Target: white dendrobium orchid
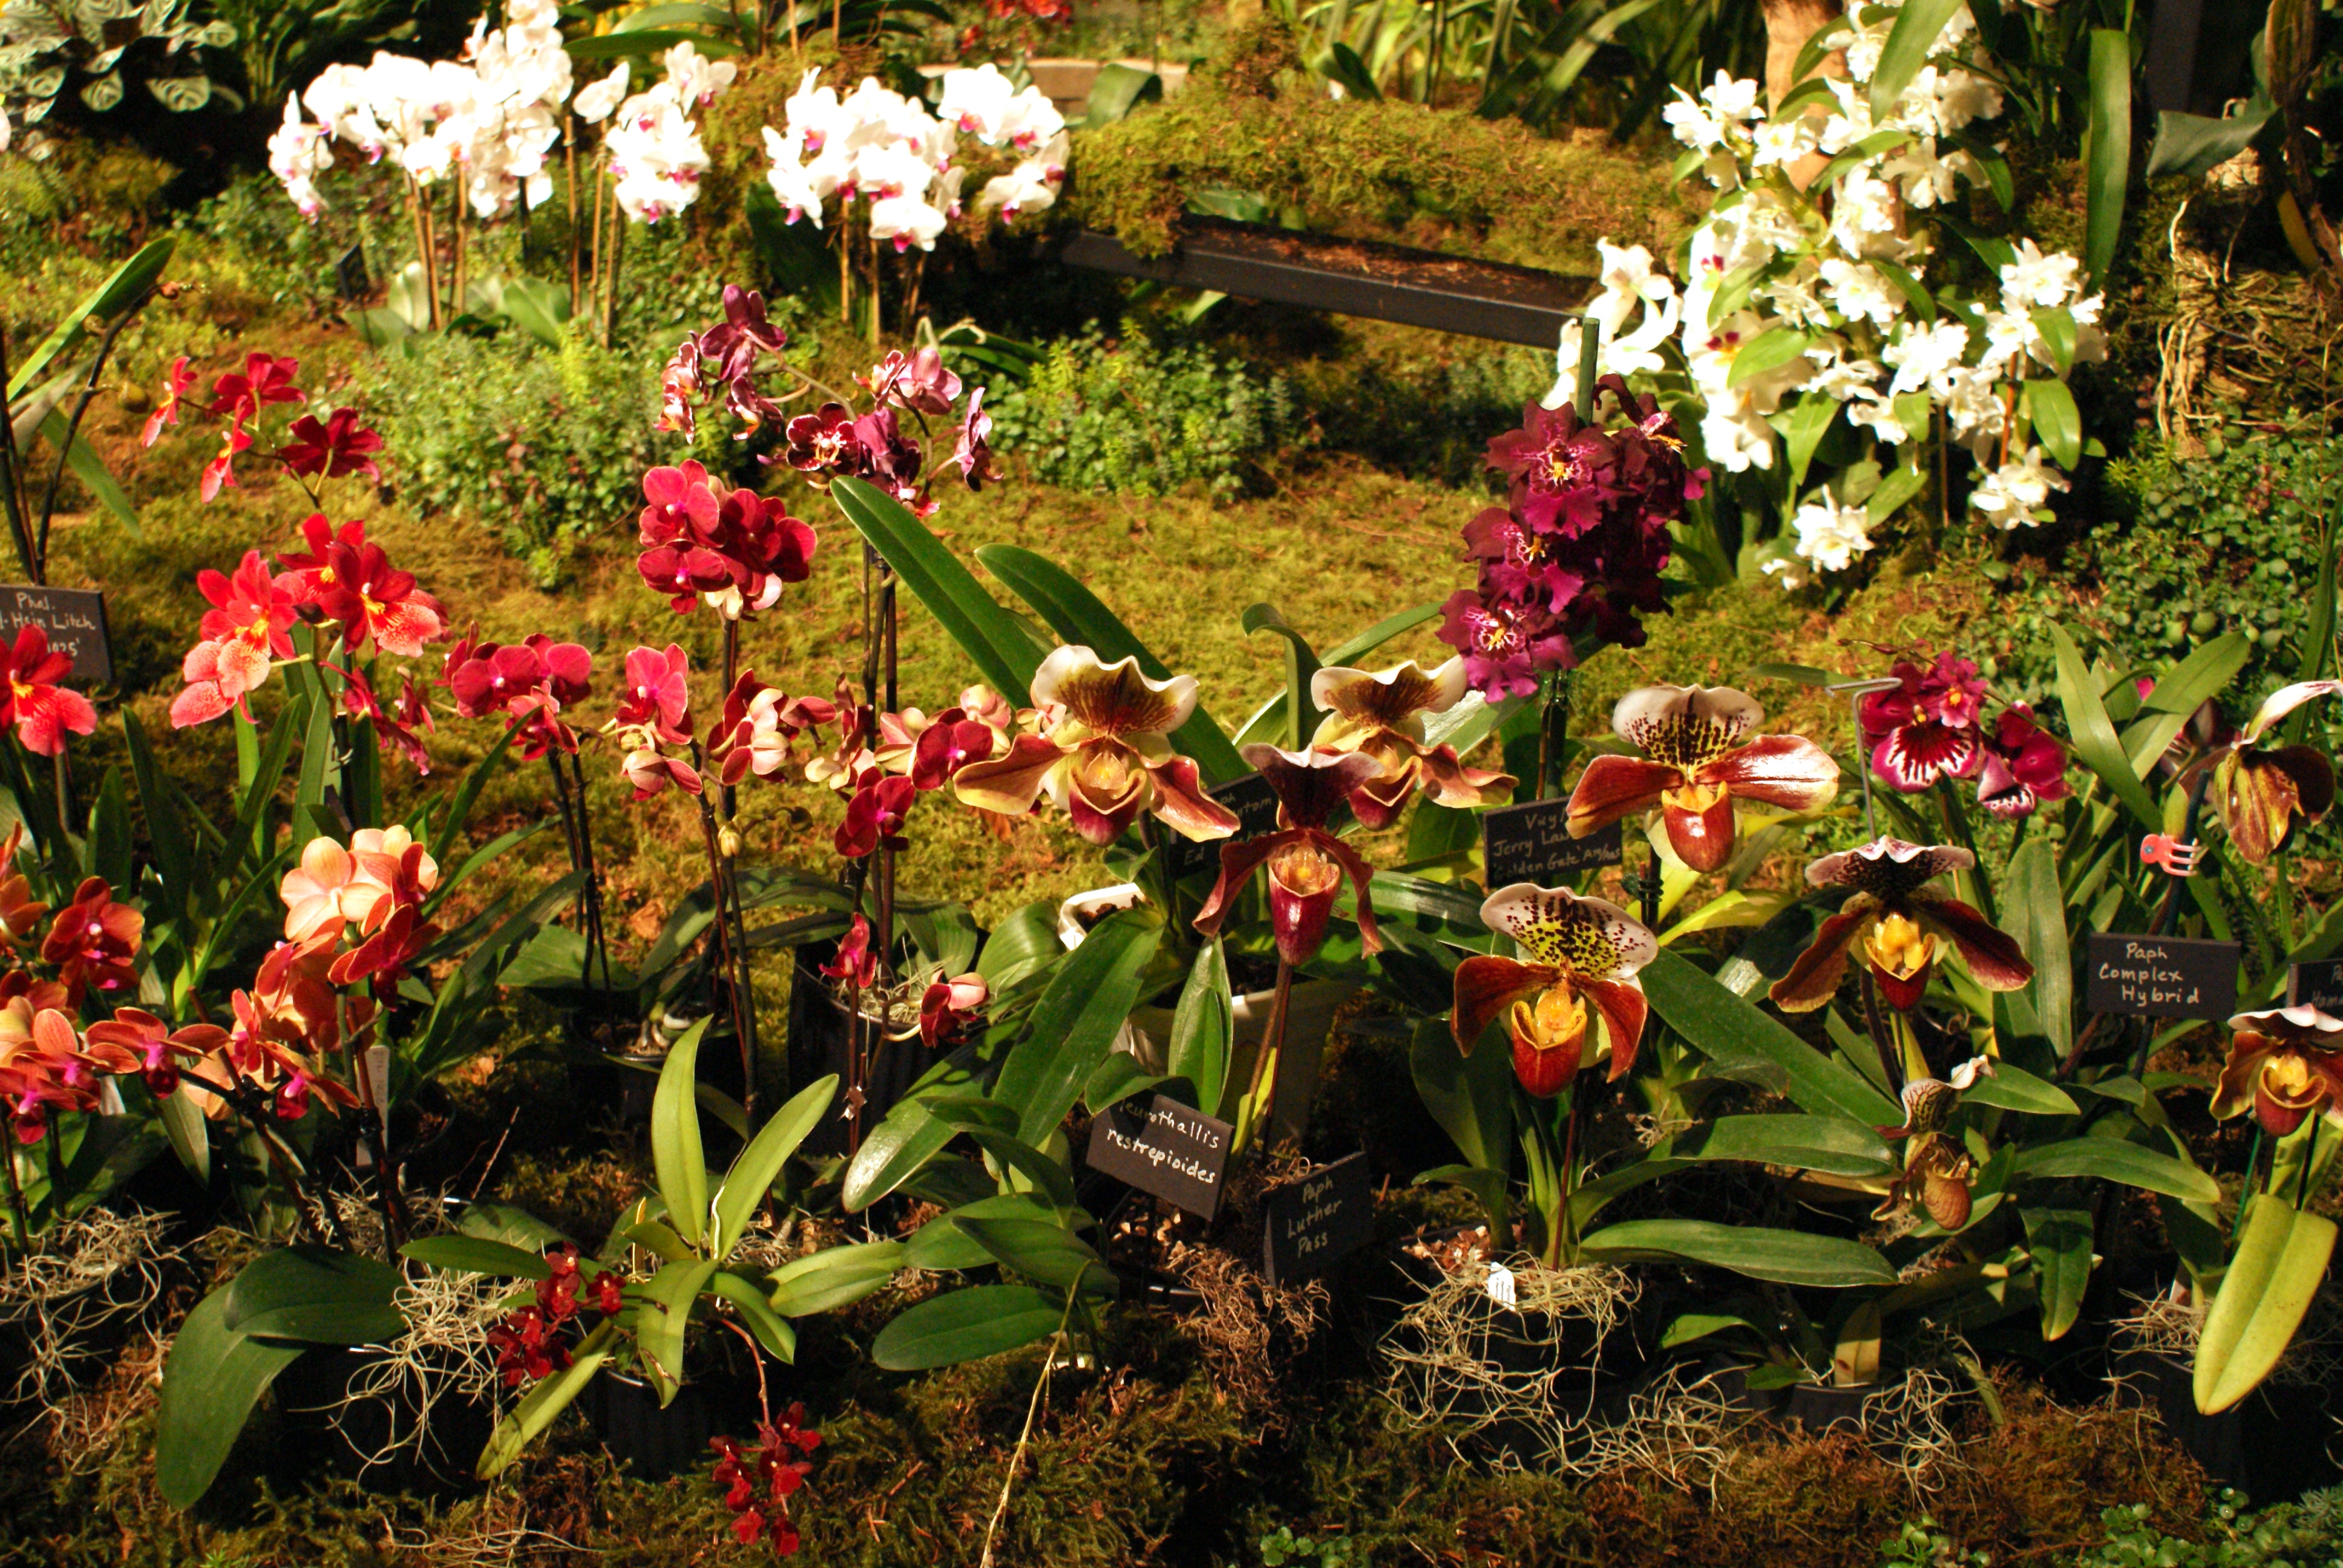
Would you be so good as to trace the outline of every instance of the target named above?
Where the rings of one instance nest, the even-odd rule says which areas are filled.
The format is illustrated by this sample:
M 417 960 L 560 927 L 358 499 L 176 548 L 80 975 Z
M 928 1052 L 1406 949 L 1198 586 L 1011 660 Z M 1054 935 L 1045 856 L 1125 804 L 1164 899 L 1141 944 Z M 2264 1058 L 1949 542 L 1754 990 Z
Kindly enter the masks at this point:
M 1971 494 L 1970 503 L 1988 523 L 2006 531 L 2036 525 L 2052 490 L 2066 491 L 2069 482 L 2046 464 L 2040 447 L 2029 447 L 2019 460 L 2004 464 L 1986 476 Z
M 1868 515 L 1862 506 L 1842 505 L 1825 489 L 1821 500 L 1802 505 L 1793 518 L 1793 528 L 1797 534 L 1795 552 L 1824 571 L 1845 571 L 1856 557 L 1872 549 Z

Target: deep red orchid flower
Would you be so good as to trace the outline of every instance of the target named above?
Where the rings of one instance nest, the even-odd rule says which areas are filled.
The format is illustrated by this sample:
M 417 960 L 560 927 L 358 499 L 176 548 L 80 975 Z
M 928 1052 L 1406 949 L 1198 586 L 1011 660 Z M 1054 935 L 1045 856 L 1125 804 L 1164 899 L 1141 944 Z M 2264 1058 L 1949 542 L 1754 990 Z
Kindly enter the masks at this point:
M 1857 945 L 1889 1006 L 1906 1011 L 1919 1003 L 1942 944 L 1948 940 L 1977 982 L 1989 991 L 2015 991 L 2028 983 L 2035 972 L 2016 940 L 1986 920 L 1976 910 L 1927 885 L 1946 872 L 1971 868 L 1976 857 L 1966 849 L 1914 844 L 1885 837 L 1850 850 L 1826 856 L 1808 865 L 1805 875 L 1811 886 L 1847 888 L 1852 893 L 1838 913 L 1829 917 L 1768 995 L 1785 1012 L 1813 1011 L 1834 998 Z
M 920 1009 L 920 1031 L 923 1046 L 931 1050 L 961 1040 L 989 999 L 989 985 L 981 975 L 971 972 L 946 979 L 940 974 L 923 992 Z
M 853 918 L 832 959 L 820 965 L 820 972 L 825 977 L 844 982 L 856 990 L 867 990 L 875 985 L 879 978 L 878 956 L 871 945 L 872 931 L 867 918 L 858 912 Z
M 161 395 L 145 424 L 141 437 L 141 447 L 153 447 L 166 426 L 179 423 L 179 412 L 186 393 L 192 388 L 197 377 L 186 355 L 176 358 L 166 372 Z
M 374 458 L 385 447 L 379 433 L 357 424 L 357 410 L 343 407 L 335 409 L 322 424 L 315 416 L 306 416 L 295 421 L 287 432 L 287 439 L 275 454 L 292 474 L 303 476 L 316 475 L 329 480 L 359 473 L 379 483 L 382 475 Z
M 2074 793 L 2066 779 L 2066 755 L 2060 744 L 2040 727 L 2027 703 L 2011 703 L 2002 710 L 1986 741 L 1976 781 L 1979 803 L 1991 814 L 2013 819 L 2030 816 L 2040 805 L 2065 799 Z
M 709 755 L 718 764 L 719 781 L 729 788 L 751 776 L 774 779 L 790 760 L 795 739 L 836 719 L 833 704 L 820 698 L 791 699 L 758 679 L 753 670 L 745 670 L 727 696 L 721 718 L 709 740 Z
M 1337 893 L 1347 876 L 1353 887 L 1364 953 L 1374 954 L 1382 946 L 1368 892 L 1373 869 L 1324 826 L 1353 792 L 1381 769 L 1377 760 L 1363 753 L 1317 750 L 1292 753 L 1262 742 L 1242 747 L 1241 755 L 1259 771 L 1278 799 L 1278 830 L 1254 839 L 1225 842 L 1221 847 L 1221 875 L 1193 924 L 1202 933 L 1217 936 L 1229 909 L 1259 868 L 1267 865 L 1272 926 L 1281 960 L 1296 967 L 1310 961 L 1322 946 Z
M 261 350 L 248 353 L 243 373 L 224 373 L 214 383 L 209 412 L 226 416 L 237 426 L 256 416 L 262 407 L 273 403 L 305 403 L 306 397 L 294 383 L 299 367 L 297 359 L 274 356 Z
M 801 1537 L 789 1517 L 787 1500 L 799 1491 L 811 1467 L 808 1458 L 821 1442 L 820 1433 L 803 1427 L 805 1412 L 802 1403 L 791 1403 L 778 1423 L 760 1423 L 756 1446 L 746 1451 L 733 1437 L 719 1435 L 709 1441 L 719 1458 L 710 1477 L 726 1491 L 725 1503 L 737 1515 L 731 1530 L 744 1546 L 765 1538 L 778 1556 L 789 1556 L 800 1550 Z
M 1582 1067 L 1608 1056 L 1610 1080 L 1623 1078 L 1634 1065 L 1649 1008 L 1636 974 L 1658 953 L 1653 931 L 1605 900 L 1520 882 L 1499 890 L 1485 900 L 1481 912 L 1484 924 L 1511 937 L 1528 960 L 1479 954 L 1466 958 L 1454 972 L 1452 1034 L 1461 1051 L 1469 1055 L 1493 1021 L 1505 1020 L 1518 1081 L 1534 1098 L 1549 1099 L 1574 1081 Z M 1590 1005 L 1604 1025 L 1599 1040 L 1591 1026 Z
M 369 541 L 358 547 L 337 541 L 327 549 L 327 568 L 332 580 L 322 584 L 318 602 L 327 616 L 342 624 L 345 639 L 353 653 L 371 640 L 386 651 L 406 657 L 420 657 L 424 645 L 445 635 L 445 613 L 436 599 L 419 589 L 412 574 L 392 567 L 383 548 Z
M 617 718 L 620 726 L 646 728 L 666 744 L 681 744 L 690 738 L 692 725 L 689 714 L 689 658 L 679 644 L 670 643 L 664 651 L 639 646 L 628 653 Z
M 918 792 L 910 778 L 886 775 L 873 768 L 865 769 L 858 779 L 842 820 L 833 836 L 834 849 L 843 858 L 860 859 L 899 839 Z
M 0 642 L 0 723 L 14 723 L 18 742 L 35 754 L 53 757 L 63 751 L 67 733 L 87 736 L 96 730 L 96 709 L 86 698 L 57 683 L 70 672 L 72 660 L 65 653 L 51 650 L 45 628 L 28 623 L 20 628 L 13 644 Z
M 287 579 L 297 605 L 318 603 L 337 581 L 330 554 L 337 543 L 362 552 L 367 543 L 364 524 L 357 520 L 346 521 L 337 528 L 321 514 L 312 514 L 300 524 L 303 549 L 280 553 L 277 560 L 286 572 L 279 583 Z
M 842 403 L 825 403 L 813 412 L 793 417 L 787 426 L 784 460 L 792 467 L 810 474 L 840 467 L 854 447 L 854 416 Z
M 1488 598 L 1470 588 L 1458 590 L 1443 606 L 1445 619 L 1437 636 L 1462 655 L 1467 684 L 1492 701 L 1534 693 L 1541 672 L 1574 668 L 1576 656 L 1564 625 L 1540 608 Z
M 1822 810 L 1835 795 L 1839 766 L 1820 746 L 1799 735 L 1768 735 L 1745 739 L 1764 718 L 1763 709 L 1745 693 L 1730 688 L 1655 686 L 1631 691 L 1614 708 L 1613 731 L 1645 754 L 1641 758 L 1603 754 L 1591 759 L 1570 799 L 1566 821 L 1574 839 L 1656 807 L 1674 854 L 1695 872 L 1717 871 L 1731 856 L 1736 838 L 1736 802 L 1746 800 L 1801 814 Z
M 1863 739 L 1874 773 L 1899 792 L 1917 792 L 1932 787 L 1939 777 L 1967 779 L 1976 774 L 1984 760 L 1983 707 L 1986 690 L 1975 662 L 1949 652 L 1940 655 L 1926 671 L 1912 660 L 1898 660 L 1890 673 L 1902 683 L 1897 689 L 1867 694 L 1858 706 Z
M 143 941 L 144 916 L 136 908 L 114 900 L 110 884 L 103 878 L 92 876 L 80 883 L 71 902 L 56 912 L 41 950 L 42 960 L 56 968 L 74 1006 L 92 989 L 106 993 L 135 990 L 138 980 L 134 961 Z

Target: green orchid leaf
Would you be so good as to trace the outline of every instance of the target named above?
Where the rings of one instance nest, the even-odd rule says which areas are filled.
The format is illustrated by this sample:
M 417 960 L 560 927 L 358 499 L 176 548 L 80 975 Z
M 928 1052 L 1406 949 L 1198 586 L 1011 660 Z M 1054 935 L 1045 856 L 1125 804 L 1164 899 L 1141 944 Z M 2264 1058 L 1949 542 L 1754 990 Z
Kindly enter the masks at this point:
M 2096 1177 L 2192 1201 L 2217 1202 L 2220 1190 L 2213 1178 L 2194 1165 L 2170 1155 L 2116 1138 L 2085 1137 L 2018 1150 L 2016 1160 L 2016 1173 L 2028 1178 L 2044 1179 Z
M 283 1368 L 303 1352 L 300 1345 L 251 1339 L 228 1328 L 226 1319 L 230 1287 L 211 1292 L 188 1315 L 175 1336 L 164 1367 L 156 1436 L 156 1473 L 158 1489 L 168 1504 L 183 1510 L 193 1506 L 207 1491 L 261 1395 Z
M 2085 136 L 2086 199 L 2085 269 L 2094 283 L 2103 281 L 2117 252 L 2128 182 L 2132 133 L 2132 46 L 2128 31 L 2097 27 L 2090 34 L 2087 72 L 2089 117 Z
M 2036 1269 L 2043 1338 L 2053 1342 L 2065 1335 L 2077 1321 L 2093 1267 L 2094 1219 L 2088 1210 L 2023 1209 L 2029 1251 Z
M 652 1103 L 650 1136 L 656 1180 L 671 1226 L 685 1245 L 697 1250 L 706 1231 L 709 1218 L 708 1181 L 695 1088 L 697 1050 L 711 1020 L 705 1017 L 693 1024 L 672 1046 L 662 1067 Z
M 2338 1234 L 2335 1222 L 2320 1215 L 2295 1211 L 2279 1199 L 2266 1193 L 2254 1195 L 2238 1231 L 2235 1254 L 2222 1280 L 2200 1334 L 2194 1375 L 2195 1399 L 2199 1412 L 2213 1415 L 2237 1404 L 2269 1375 L 2286 1352 L 2327 1275 Z
M 224 1327 L 239 1334 L 332 1344 L 354 1345 L 397 1338 L 407 1325 L 393 1302 L 402 1280 L 397 1270 L 382 1261 L 307 1243 L 262 1254 L 246 1266 L 225 1291 Z
M 1786 1114 L 1726 1116 L 1676 1135 L 1666 1150 L 1667 1158 L 1679 1161 L 1737 1161 L 1857 1177 L 1886 1176 L 1898 1167 L 1887 1145 L 1872 1127 L 1836 1117 Z
M 918 1303 L 889 1323 L 873 1341 L 870 1353 L 877 1364 L 890 1371 L 912 1372 L 960 1363 L 1017 1349 L 1053 1335 L 1066 1318 L 1066 1298 L 1023 1285 L 980 1285 L 952 1292 Z
M 418 1239 L 401 1247 L 401 1255 L 434 1269 L 508 1278 L 550 1279 L 552 1270 L 543 1254 L 530 1251 L 508 1243 L 475 1236 L 453 1234 Z
M 713 1251 L 719 1260 L 729 1256 L 778 1179 L 785 1164 L 830 1107 L 839 1081 L 834 1074 L 808 1085 L 776 1112 L 734 1161 L 713 1201 Z
M 521 1453 L 585 1389 L 612 1354 L 618 1333 L 617 1322 L 608 1320 L 597 1325 L 573 1352 L 571 1363 L 533 1387 L 493 1430 L 476 1465 L 475 1475 L 482 1481 L 490 1480 L 512 1464 Z
M 956 1213 L 950 1223 L 966 1234 L 999 1264 L 1038 1283 L 1061 1292 L 1077 1289 L 1104 1295 L 1117 1294 L 1119 1282 L 1091 1247 L 1061 1225 L 1040 1220 L 976 1218 Z
M 1121 910 L 1092 929 L 1036 1002 L 1027 1033 L 1011 1049 L 990 1098 L 1020 1110 L 1019 1140 L 1038 1148 L 1075 1105 L 1084 1085 L 1101 1061 L 1139 997 L 1142 974 L 1160 945 L 1162 929 L 1146 910 Z
M 1586 1236 L 1581 1246 L 1582 1256 L 1599 1261 L 1688 1261 L 1785 1284 L 1831 1287 L 1895 1284 L 1897 1271 L 1876 1251 L 1852 1241 L 1796 1231 L 1696 1221 L 1670 1219 L 1626 1221 Z
M 1860 1077 L 1823 1054 L 1679 954 L 1664 947 L 1639 976 L 1653 1011 L 1709 1060 L 1720 1075 L 1782 1094 L 1809 1114 L 1842 1118 L 1863 1126 L 1902 1125 L 1901 1107 Z
M 906 1244 L 896 1240 L 836 1246 L 793 1261 L 772 1273 L 769 1303 L 782 1316 L 795 1318 L 831 1311 L 866 1298 L 889 1283 L 908 1264 Z
M 1197 1108 L 1216 1116 L 1224 1090 L 1233 1039 L 1233 998 L 1221 940 L 1214 939 L 1201 943 L 1175 1010 L 1167 1059 L 1168 1072 L 1192 1084 Z
M 861 480 L 845 477 L 833 481 L 830 493 L 841 511 L 976 664 L 984 679 L 1012 704 L 1024 699 L 1046 651 L 1009 610 L 998 604 L 944 544 L 898 500 Z

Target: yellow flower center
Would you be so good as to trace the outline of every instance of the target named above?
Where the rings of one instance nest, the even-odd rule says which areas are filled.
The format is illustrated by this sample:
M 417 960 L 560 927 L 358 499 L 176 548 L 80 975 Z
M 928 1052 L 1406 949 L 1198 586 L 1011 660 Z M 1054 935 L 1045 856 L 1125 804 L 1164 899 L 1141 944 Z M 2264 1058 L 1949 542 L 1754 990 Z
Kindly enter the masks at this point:
M 2292 1051 L 2283 1051 L 2269 1058 L 2263 1067 L 2263 1082 L 2273 1096 L 2283 1101 L 2301 1099 L 2311 1089 L 2311 1081 L 2308 1064 L 2299 1054 Z
M 1270 869 L 1273 880 L 1289 892 L 1302 898 L 1314 897 L 1335 886 L 1342 877 L 1340 867 L 1321 848 L 1308 843 L 1294 843 L 1279 850 L 1271 858 Z
M 1726 794 L 1725 787 L 1714 784 L 1686 783 L 1663 790 L 1663 800 L 1666 806 L 1696 814 L 1704 814 L 1715 807 Z
M 1900 980 L 1920 973 L 1934 960 L 1936 940 L 1905 915 L 1889 912 L 1874 924 L 1865 937 L 1865 955 L 1875 968 Z
M 1514 1032 L 1541 1051 L 1575 1047 L 1584 1037 L 1588 1026 L 1585 1005 L 1565 980 L 1544 990 L 1530 1002 L 1516 1002 L 1512 1010 L 1511 1020 Z

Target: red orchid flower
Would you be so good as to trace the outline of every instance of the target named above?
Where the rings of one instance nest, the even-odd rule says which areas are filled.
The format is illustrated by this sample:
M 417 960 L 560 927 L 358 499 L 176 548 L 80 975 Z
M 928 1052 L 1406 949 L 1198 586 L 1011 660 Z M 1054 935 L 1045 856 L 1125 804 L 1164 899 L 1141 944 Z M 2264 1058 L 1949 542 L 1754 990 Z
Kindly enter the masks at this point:
M 1107 666 L 1087 646 L 1061 647 L 1044 660 L 1031 684 L 1034 707 L 1046 718 L 1041 734 L 1019 734 L 1005 758 L 966 764 L 954 778 L 955 795 L 964 803 L 1012 817 L 1028 813 L 1044 793 L 1065 810 L 1075 830 L 1091 843 L 1105 846 L 1128 829 L 1144 810 L 1194 841 L 1227 838 L 1238 827 L 1236 816 L 1203 792 L 1195 761 L 1175 752 L 1165 736 L 1184 723 L 1196 704 L 1197 681 L 1187 675 L 1159 681 L 1141 674 L 1135 656 Z
M 2217 1118 L 2232 1119 L 2250 1107 L 2263 1128 L 2272 1137 L 2286 1137 L 2316 1111 L 2336 1127 L 2343 1128 L 2343 1021 L 2308 1005 L 2235 1015 L 2227 1021 L 2233 1035 L 2210 1108 Z
M 832 837 L 835 851 L 848 859 L 866 857 L 883 845 L 892 845 L 899 840 L 918 791 L 909 778 L 884 775 L 874 768 L 865 769 L 857 781 L 844 818 Z
M 175 729 L 206 722 L 232 709 L 249 713 L 244 699 L 266 680 L 276 658 L 291 658 L 295 650 L 287 631 L 296 618 L 295 599 L 282 579 L 271 576 L 261 552 L 249 549 L 232 578 L 209 568 L 197 574 L 197 586 L 215 607 L 203 617 L 199 628 L 202 638 L 183 660 L 183 678 L 188 683 L 169 709 Z
M 430 770 L 429 751 L 417 731 L 434 728 L 424 691 L 410 674 L 404 676 L 401 694 L 393 704 L 385 704 L 362 671 L 354 667 L 347 671 L 327 663 L 322 667 L 344 677 L 342 702 L 346 713 L 367 719 L 376 731 L 378 740 L 398 752 L 419 774 L 427 775 Z
M 160 1019 L 140 1008 L 118 1007 L 113 1019 L 90 1024 L 85 1036 L 91 1048 L 109 1048 L 128 1054 L 150 1091 L 160 1098 L 175 1092 L 180 1077 L 178 1060 L 198 1061 L 226 1046 L 227 1031 L 214 1025 L 196 1023 L 173 1030 Z
M 277 357 L 262 350 L 248 353 L 244 372 L 222 374 L 213 384 L 213 401 L 207 406 L 210 413 L 225 415 L 238 426 L 256 416 L 267 404 L 306 402 L 306 397 L 293 382 L 298 368 L 297 359 Z
M 143 940 L 144 916 L 136 908 L 113 900 L 110 884 L 103 878 L 92 876 L 79 885 L 71 902 L 56 913 L 40 952 L 44 961 L 59 969 L 59 979 L 76 1008 L 88 989 L 109 992 L 136 988 L 137 976 L 134 961 Z
M 760 1423 L 757 1446 L 746 1452 L 735 1439 L 722 1434 L 710 1439 L 710 1446 L 719 1457 L 710 1477 L 726 1491 L 725 1503 L 737 1515 L 731 1532 L 743 1545 L 766 1538 L 777 1555 L 789 1556 L 799 1550 L 802 1538 L 789 1517 L 786 1500 L 797 1493 L 811 1467 L 806 1458 L 820 1444 L 820 1433 L 803 1428 L 803 1403 L 791 1403 L 778 1423 Z
M 382 477 L 373 457 L 383 449 L 384 442 L 378 433 L 357 424 L 357 410 L 343 407 L 335 409 L 322 424 L 313 416 L 305 416 L 294 422 L 276 455 L 294 475 L 317 475 L 327 480 L 360 473 L 378 483 Z
M 689 739 L 692 726 L 689 712 L 688 658 L 679 644 L 670 643 L 664 652 L 639 645 L 625 658 L 625 676 L 617 718 L 621 726 L 645 728 L 666 744 L 680 744 Z
M 253 446 L 253 437 L 239 425 L 232 425 L 224 431 L 222 448 L 202 470 L 199 481 L 199 496 L 206 504 L 215 499 L 223 487 L 237 487 L 233 469 L 233 462 L 236 457 Z
M 1986 690 L 1975 662 L 1946 651 L 1925 672 L 1915 661 L 1900 660 L 1890 673 L 1902 683 L 1898 688 L 1863 697 L 1858 709 L 1864 742 L 1874 773 L 1899 792 L 1911 793 L 1929 789 L 1940 776 L 1965 779 L 1974 776 L 1984 761 L 1983 705 Z
M 753 670 L 745 670 L 727 696 L 720 722 L 709 739 L 709 756 L 719 763 L 719 781 L 730 788 L 750 775 L 769 779 L 776 777 L 789 761 L 796 738 L 836 718 L 834 705 L 819 698 L 792 699 L 758 680 Z
M 371 639 L 386 651 L 406 657 L 419 657 L 425 644 L 445 635 L 445 613 L 435 598 L 417 588 L 414 575 L 393 568 L 381 546 L 369 542 L 358 546 L 338 541 L 328 547 L 326 562 L 331 581 L 322 581 L 318 602 L 327 616 L 342 624 L 345 640 L 353 653 Z
M 959 1041 L 989 999 L 989 985 L 981 975 L 971 972 L 946 979 L 940 974 L 922 994 L 919 1030 L 923 1045 L 930 1050 Z
M 1580 839 L 1614 821 L 1657 808 L 1674 855 L 1695 872 L 1715 871 L 1729 859 L 1736 839 L 1736 801 L 1748 800 L 1803 814 L 1821 810 L 1835 795 L 1839 766 L 1820 746 L 1799 735 L 1771 735 L 1743 740 L 1764 719 L 1763 709 L 1745 694 L 1731 688 L 1654 686 L 1628 692 L 1614 708 L 1613 731 L 1644 753 L 1643 758 L 1603 754 L 1591 759 L 1571 797 L 1566 818 L 1571 836 Z
M 166 372 L 161 397 L 146 422 L 141 437 L 141 447 L 152 448 L 166 426 L 178 424 L 180 408 L 186 394 L 194 385 L 197 377 L 186 355 L 176 358 Z
M 1373 868 L 1323 826 L 1345 799 L 1379 769 L 1375 759 L 1363 754 L 1326 751 L 1288 752 L 1262 742 L 1242 747 L 1241 754 L 1259 770 L 1278 800 L 1278 830 L 1258 838 L 1221 845 L 1221 876 L 1194 921 L 1197 930 L 1217 936 L 1229 907 L 1248 884 L 1255 869 L 1267 865 L 1272 926 L 1281 960 L 1295 967 L 1308 962 L 1323 944 L 1335 898 L 1346 875 L 1353 885 L 1363 952 L 1372 955 L 1382 949 L 1368 892 Z
M 2029 705 L 2019 702 L 2007 705 L 1998 715 L 1992 732 L 1985 739 L 1985 749 L 1976 781 L 1980 806 L 1992 814 L 2012 819 L 2028 816 L 2042 804 L 2066 799 L 2074 793 L 2066 778 L 2066 755 L 2060 744 L 2039 726 Z
M 702 792 L 702 780 L 699 772 L 679 759 L 670 757 L 659 750 L 650 731 L 638 732 L 644 743 L 634 746 L 622 758 L 619 769 L 622 777 L 634 788 L 633 800 L 645 800 L 671 787 L 696 797 Z
M 1623 1078 L 1632 1068 L 1649 1009 L 1637 973 L 1657 955 L 1657 940 L 1650 930 L 1605 900 L 1520 882 L 1497 890 L 1483 902 L 1483 922 L 1510 936 L 1530 961 L 1489 955 L 1468 956 L 1455 970 L 1451 1031 L 1462 1053 L 1470 1054 L 1487 1028 L 1501 1017 L 1506 1020 L 1517 1078 L 1533 1098 L 1550 1099 L 1574 1081 L 1588 1058 L 1593 1033 L 1589 1004 L 1604 1024 L 1596 1060 L 1608 1054 L 1610 1080 Z
M 1812 941 L 1768 993 L 1785 1012 L 1811 1011 L 1826 1004 L 1835 994 L 1858 940 L 1870 970 L 1890 1006 L 1906 1012 L 1920 1001 L 1942 942 L 1948 939 L 1978 984 L 1992 991 L 2015 991 L 2029 982 L 2035 971 L 2014 939 L 1988 923 L 1976 910 L 1926 885 L 1946 872 L 1973 867 L 1975 857 L 1967 850 L 1940 846 L 1922 846 L 1884 837 L 1853 849 L 1827 856 L 1809 864 L 1805 875 L 1810 885 L 1853 890 L 1844 907 L 1823 922 Z
M 297 604 L 318 603 L 337 580 L 330 555 L 337 543 L 362 552 L 367 542 L 363 522 L 353 519 L 334 528 L 322 514 L 311 514 L 300 526 L 305 552 L 279 554 L 279 563 L 285 569 Z
M 846 982 L 856 990 L 866 990 L 877 984 L 879 974 L 878 956 L 871 947 L 871 930 L 869 920 L 858 912 L 853 918 L 832 959 L 820 966 L 820 972 L 827 978 Z
M 96 729 L 96 709 L 86 698 L 56 683 L 70 671 L 72 659 L 65 653 L 50 650 L 45 629 L 29 623 L 20 628 L 13 645 L 0 641 L 0 723 L 14 723 L 19 743 L 36 755 L 55 757 L 64 749 L 65 734 L 90 735 Z

